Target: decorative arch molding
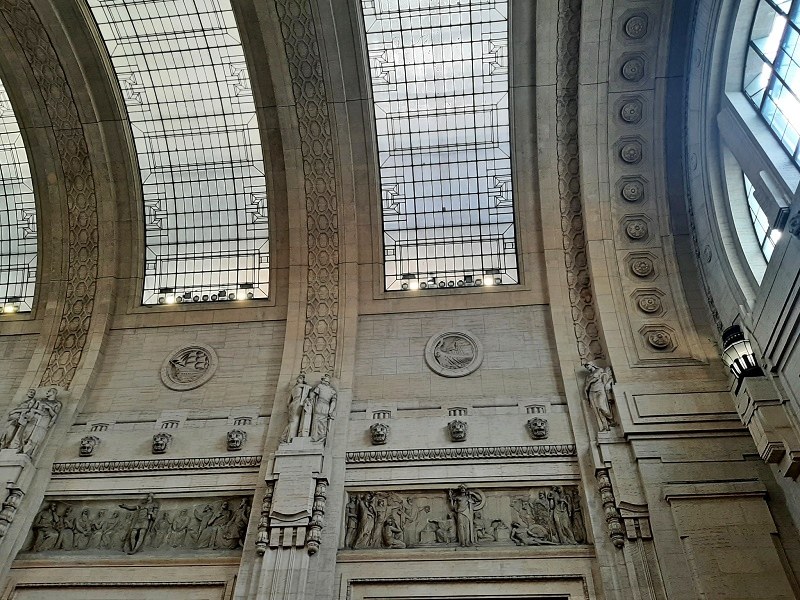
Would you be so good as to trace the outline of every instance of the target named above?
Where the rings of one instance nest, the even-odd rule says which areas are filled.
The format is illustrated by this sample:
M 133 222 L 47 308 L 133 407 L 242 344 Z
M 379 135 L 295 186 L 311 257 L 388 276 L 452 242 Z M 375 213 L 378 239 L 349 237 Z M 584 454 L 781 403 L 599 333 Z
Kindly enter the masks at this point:
M 325 85 L 323 62 L 310 0 L 276 0 L 276 4 L 293 91 L 302 158 L 306 209 L 307 244 L 308 249 L 306 310 L 301 369 L 306 371 L 334 373 L 337 347 L 339 306 L 339 249 L 337 184 L 331 119 Z
M 95 182 L 87 140 L 71 88 L 52 42 L 38 14 L 29 0 L 9 0 L 0 4 L 0 12 L 14 34 L 42 96 L 48 116 L 52 125 L 66 194 L 67 230 L 66 248 L 68 256 L 62 296 L 59 300 L 60 316 L 38 386 L 57 385 L 69 389 L 88 342 L 98 283 L 99 251 L 98 212 Z

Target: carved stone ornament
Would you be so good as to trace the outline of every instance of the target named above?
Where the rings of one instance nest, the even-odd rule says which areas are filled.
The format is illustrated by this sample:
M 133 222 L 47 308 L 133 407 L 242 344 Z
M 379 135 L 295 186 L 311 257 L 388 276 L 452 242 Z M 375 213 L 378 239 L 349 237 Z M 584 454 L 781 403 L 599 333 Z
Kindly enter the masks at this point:
M 636 141 L 630 141 L 625 143 L 620 147 L 619 154 L 621 159 L 628 164 L 635 164 L 641 161 L 642 157 L 642 146 L 640 142 Z
M 621 188 L 621 197 L 628 202 L 638 202 L 644 199 L 645 193 L 645 187 L 643 182 L 637 179 L 625 179 Z
M 633 15 L 624 23 L 624 29 L 625 33 L 629 38 L 637 40 L 641 39 L 646 36 L 648 29 L 648 20 L 646 15 Z
M 382 422 L 378 422 L 371 425 L 369 429 L 371 438 L 372 445 L 383 445 L 387 443 L 390 430 L 390 426 Z
M 92 456 L 96 448 L 101 442 L 100 438 L 93 435 L 85 436 L 80 440 L 79 453 L 79 457 L 88 457 Z
M 516 547 L 585 544 L 587 540 L 578 490 L 572 486 L 561 486 L 483 490 L 461 485 L 456 488 L 443 490 L 397 492 L 383 491 L 349 492 L 346 506 L 343 547 L 347 549 L 400 549 L 442 547 Z
M 643 59 L 639 57 L 633 57 L 624 62 L 621 68 L 621 74 L 626 81 L 634 82 L 638 82 L 644 77 L 645 71 L 645 64 Z
M 628 238 L 632 240 L 641 240 L 647 237 L 648 233 L 648 227 L 646 222 L 641 219 L 635 219 L 627 222 L 625 226 L 625 232 Z
M 651 314 L 661 311 L 662 307 L 662 301 L 656 294 L 645 294 L 638 297 L 637 302 L 639 309 L 646 313 Z
M 432 336 L 427 343 L 425 351 L 425 360 L 431 370 L 444 377 L 462 377 L 470 374 L 478 369 L 483 359 L 483 351 L 481 343 L 474 335 L 462 329 L 461 331 L 448 331 Z
M 613 376 L 609 367 L 600 367 L 591 362 L 586 362 L 582 365 L 588 371 L 584 384 L 584 394 L 595 416 L 599 433 L 608 431 L 615 423 L 611 406 L 613 394 Z
M 109 500 L 77 502 L 70 500 L 46 500 L 33 522 L 32 528 L 22 552 L 67 552 L 80 555 L 149 554 L 174 554 L 175 550 L 206 551 L 230 551 L 242 548 L 250 512 L 250 499 L 245 497 L 201 499 L 173 499 L 157 500 L 151 492 L 145 497 L 122 502 Z
M 288 400 L 288 421 L 281 438 L 281 443 L 290 443 L 294 438 L 309 437 L 315 442 L 325 441 L 332 422 L 335 417 L 335 412 L 338 395 L 336 390 L 331 384 L 331 378 L 329 374 L 324 374 L 318 384 L 313 387 L 306 383 L 305 374 L 301 372 L 290 392 Z
M 620 116 L 625 123 L 630 123 L 632 124 L 637 123 L 642 119 L 643 113 L 643 105 L 641 101 L 635 99 L 627 102 L 620 107 Z
M 185 391 L 194 389 L 201 386 L 211 379 L 218 365 L 218 359 L 214 350 L 209 346 L 202 344 L 192 344 L 181 348 L 170 354 L 165 360 L 161 369 L 161 380 L 166 387 L 178 391 Z
M 468 425 L 466 422 L 459 420 L 454 420 L 449 422 L 447 426 L 451 442 L 461 442 L 467 439 Z
M 11 449 L 19 453 L 33 456 L 44 440 L 48 432 L 59 416 L 63 404 L 59 398 L 60 390 L 54 387 L 29 389 L 23 402 L 9 412 L 6 424 L 0 442 L 0 449 Z
M 666 350 L 675 347 L 671 336 L 667 331 L 659 330 L 653 330 L 646 333 L 646 340 L 650 346 L 657 350 Z
M 548 437 L 549 429 L 549 425 L 547 419 L 540 417 L 535 417 L 527 421 L 526 426 L 530 434 L 533 439 L 545 439 Z
M 598 486 L 605 515 L 610 539 L 617 548 L 622 548 L 624 544 L 624 533 L 619 512 L 617 508 L 608 469 L 599 469 L 596 474 Z
M 152 442 L 152 454 L 165 454 L 172 440 L 172 435 L 168 433 L 162 432 L 154 434 Z
M 245 431 L 238 429 L 234 429 L 227 432 L 226 438 L 227 448 L 228 451 L 240 451 L 247 440 L 247 434 Z
M 794 236 L 800 238 L 800 213 L 797 213 L 788 221 L 787 228 L 790 233 Z
M 0 511 L 0 539 L 5 536 L 21 504 L 24 494 L 21 489 L 14 487 L 10 484 L 6 498 L 3 502 Z
M 638 277 L 644 278 L 650 276 L 654 270 L 654 266 L 652 260 L 647 257 L 638 257 L 631 261 L 630 266 L 631 272 Z

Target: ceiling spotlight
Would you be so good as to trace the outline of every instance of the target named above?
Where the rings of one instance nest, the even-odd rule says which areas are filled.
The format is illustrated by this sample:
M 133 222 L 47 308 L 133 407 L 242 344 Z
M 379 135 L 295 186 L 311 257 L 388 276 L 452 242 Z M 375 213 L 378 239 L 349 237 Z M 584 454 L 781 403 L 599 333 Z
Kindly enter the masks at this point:
M 254 297 L 254 293 L 252 292 L 248 292 L 247 295 L 247 299 L 253 299 Z
M 200 300 L 200 296 L 198 295 L 195 295 L 191 297 L 194 302 L 199 302 Z
M 489 286 L 493 286 L 495 282 L 494 278 L 490 277 L 492 276 L 487 276 L 483 282 L 484 285 Z
M 451 280 L 447 282 L 447 286 L 452 288 L 453 287 L 455 286 L 455 282 L 452 280 Z
M 404 291 L 409 289 L 409 285 L 407 282 L 403 282 L 401 285 L 401 289 L 404 290 Z
M 422 282 L 420 282 L 419 286 L 421 289 L 425 289 L 428 287 L 428 283 L 424 281 Z
M 209 296 L 208 294 L 204 294 L 202 297 L 202 301 L 209 301 Z
M 212 294 L 210 297 L 211 301 L 217 301 L 218 299 L 218 298 L 217 294 Z
M 184 301 L 184 297 L 182 296 L 177 296 L 175 299 L 176 302 L 179 303 L 183 303 Z
M 165 304 L 166 300 L 167 299 L 163 296 L 159 296 L 158 299 L 158 304 Z
M 458 280 L 456 285 L 459 287 L 464 287 L 464 281 L 462 280 Z
M 441 288 L 447 287 L 446 286 L 446 282 L 444 281 L 439 281 L 438 283 L 438 287 Z
M 168 304 L 173 304 L 176 302 L 176 298 L 174 294 L 170 294 L 165 297 L 165 303 Z
M 228 299 L 231 300 L 237 299 L 236 298 L 236 294 L 232 293 L 229 293 L 228 295 Z
M 502 278 L 498 277 L 495 277 L 494 280 L 495 285 L 501 285 L 502 283 Z
M 475 278 L 474 281 L 474 285 L 477 286 L 482 286 L 483 284 L 483 279 L 481 278 Z

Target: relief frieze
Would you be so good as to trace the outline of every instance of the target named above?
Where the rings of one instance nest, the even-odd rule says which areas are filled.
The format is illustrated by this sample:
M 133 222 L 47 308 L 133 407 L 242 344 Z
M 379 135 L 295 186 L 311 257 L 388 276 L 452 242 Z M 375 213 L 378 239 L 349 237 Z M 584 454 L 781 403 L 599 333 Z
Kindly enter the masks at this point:
M 98 501 L 46 500 L 36 516 L 22 552 L 39 553 L 64 552 L 79 555 L 159 554 L 180 551 L 233 551 L 242 549 L 251 507 L 250 497 L 190 499 L 157 499 L 150 493 L 144 497 Z
M 577 486 L 555 486 L 507 489 L 483 489 L 461 485 L 452 489 L 433 491 L 368 491 L 350 492 L 346 508 L 343 547 L 347 549 L 396 549 L 442 547 L 541 546 L 576 545 L 588 543 Z

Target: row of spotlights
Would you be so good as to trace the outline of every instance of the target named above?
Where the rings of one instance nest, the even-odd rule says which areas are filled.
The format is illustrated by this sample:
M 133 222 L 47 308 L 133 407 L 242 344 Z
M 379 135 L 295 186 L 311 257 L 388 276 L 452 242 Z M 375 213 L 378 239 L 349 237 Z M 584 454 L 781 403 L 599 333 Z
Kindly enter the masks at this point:
M 249 300 L 254 298 L 254 294 L 251 287 L 250 289 L 240 289 L 236 292 L 228 292 L 225 290 L 221 290 L 217 293 L 213 294 L 205 294 L 201 295 L 188 292 L 181 295 L 170 293 L 158 296 L 158 304 L 172 304 L 188 302 L 209 302 L 243 300 Z
M 9 296 L 3 306 L 2 312 L 6 314 L 11 314 L 16 313 L 20 311 L 20 306 L 22 298 L 18 296 Z
M 436 281 L 432 279 L 427 281 L 419 281 L 415 280 L 405 281 L 400 285 L 403 290 L 412 290 L 442 288 L 467 287 L 472 286 L 476 287 L 501 285 L 502 281 L 501 277 L 486 276 L 485 278 L 474 278 L 471 282 L 463 280 Z

